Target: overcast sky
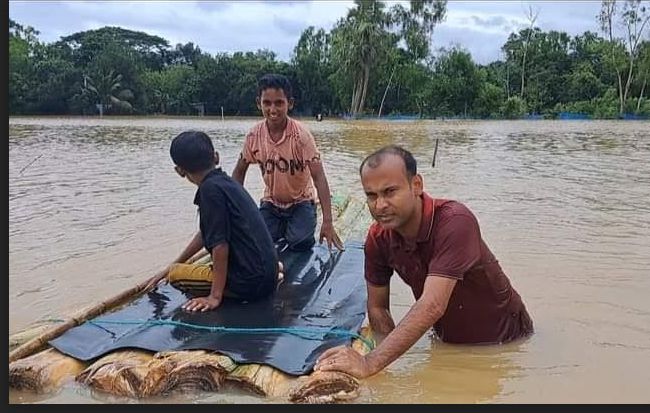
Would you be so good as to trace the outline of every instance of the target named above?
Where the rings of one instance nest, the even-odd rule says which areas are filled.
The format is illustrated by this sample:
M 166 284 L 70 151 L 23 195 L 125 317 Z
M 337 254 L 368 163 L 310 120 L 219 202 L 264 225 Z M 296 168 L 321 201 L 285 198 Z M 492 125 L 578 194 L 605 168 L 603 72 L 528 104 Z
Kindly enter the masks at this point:
M 9 17 L 21 24 L 31 26 L 40 32 L 39 38 L 48 43 L 75 32 L 109 26 L 116 26 L 160 36 L 168 40 L 171 44 L 193 42 L 204 51 L 211 53 L 255 50 L 266 48 L 275 52 L 280 60 L 289 60 L 302 31 L 310 25 L 328 30 L 354 5 L 352 1 L 172 1 L 29 1 L 9 0 Z M 597 16 L 601 1 L 459 1 L 449 0 L 446 20 L 435 29 L 432 39 L 434 48 L 458 44 L 469 50 L 476 62 L 484 64 L 500 58 L 500 48 L 512 31 L 527 25 L 526 15 L 529 5 L 540 13 L 536 24 L 544 30 L 561 30 L 573 35 L 589 30 L 598 32 Z

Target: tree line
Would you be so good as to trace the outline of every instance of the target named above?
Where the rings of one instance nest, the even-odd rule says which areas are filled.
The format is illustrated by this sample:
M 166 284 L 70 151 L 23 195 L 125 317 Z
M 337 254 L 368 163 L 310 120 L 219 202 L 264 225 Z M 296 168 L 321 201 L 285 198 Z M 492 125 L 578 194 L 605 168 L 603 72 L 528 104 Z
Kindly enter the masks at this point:
M 552 118 L 563 112 L 578 112 L 597 118 L 616 118 L 625 114 L 650 115 L 650 102 L 646 97 L 650 70 L 649 7 L 641 0 L 603 1 L 599 15 L 594 17 L 595 30 L 572 36 L 560 31 L 544 31 L 535 25 L 538 13 L 529 8 L 528 26 L 511 34 L 501 48 L 503 58 L 484 65 L 475 63 L 470 53 L 460 46 L 431 50 L 430 40 L 436 26 L 446 18 L 446 0 L 417 0 L 388 7 L 382 0 L 358 1 L 329 31 L 311 26 L 303 31 L 288 62 L 282 61 L 270 50 L 209 54 L 192 42 L 172 46 L 165 38 L 117 27 L 107 27 L 75 33 L 51 43 L 40 42 L 37 29 L 9 20 L 9 112 L 14 115 L 162 114 L 167 115 L 255 115 L 256 80 L 265 73 L 274 72 L 287 75 L 294 85 L 296 102 L 294 112 L 299 115 L 394 116 L 496 118 L 518 118 L 531 114 Z

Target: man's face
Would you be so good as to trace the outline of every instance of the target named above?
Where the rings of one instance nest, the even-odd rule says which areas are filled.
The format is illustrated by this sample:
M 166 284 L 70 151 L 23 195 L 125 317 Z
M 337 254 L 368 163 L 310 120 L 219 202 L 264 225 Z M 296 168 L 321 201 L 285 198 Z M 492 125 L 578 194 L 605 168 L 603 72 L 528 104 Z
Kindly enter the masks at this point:
M 421 176 L 417 175 L 408 180 L 404 163 L 400 156 L 391 154 L 385 154 L 378 167 L 372 168 L 366 164 L 363 169 L 361 177 L 362 185 L 366 194 L 369 210 L 374 219 L 384 228 L 398 230 L 404 227 L 409 220 L 413 217 L 423 188 Z
M 283 90 L 282 89 L 268 88 L 262 91 L 261 96 L 257 98 L 257 105 L 268 122 L 274 125 L 283 125 L 288 115 L 288 111 L 293 108 L 293 99 L 288 99 Z

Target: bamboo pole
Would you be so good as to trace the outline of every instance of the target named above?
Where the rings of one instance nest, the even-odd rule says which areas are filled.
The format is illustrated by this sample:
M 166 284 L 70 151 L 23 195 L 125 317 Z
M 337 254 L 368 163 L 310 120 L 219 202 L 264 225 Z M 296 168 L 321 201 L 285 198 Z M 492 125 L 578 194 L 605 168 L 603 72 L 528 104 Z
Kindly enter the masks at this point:
M 39 323 L 30 326 L 22 330 L 12 334 L 9 338 L 9 351 L 13 350 L 30 340 L 38 336 L 46 331 L 51 328 L 54 322 L 44 322 L 43 324 Z
M 89 308 L 70 318 L 61 324 L 51 328 L 41 333 L 37 336 L 19 346 L 9 353 L 9 363 L 31 355 L 44 348 L 49 341 L 63 334 L 68 330 L 81 324 L 89 319 L 93 318 L 130 300 L 144 293 L 150 279 L 148 279 L 96 305 Z M 193 263 L 208 255 L 204 249 L 188 260 L 187 263 Z

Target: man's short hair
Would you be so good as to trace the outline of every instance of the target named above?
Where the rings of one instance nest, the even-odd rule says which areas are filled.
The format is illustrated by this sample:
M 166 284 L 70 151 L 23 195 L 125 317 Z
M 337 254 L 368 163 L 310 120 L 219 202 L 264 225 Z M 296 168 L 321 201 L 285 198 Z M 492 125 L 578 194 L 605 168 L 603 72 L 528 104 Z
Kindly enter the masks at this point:
M 261 97 L 263 91 L 270 88 L 283 90 L 287 99 L 291 99 L 293 97 L 292 92 L 292 88 L 291 84 L 289 80 L 286 76 L 279 74 L 275 74 L 267 74 L 262 77 L 258 80 L 257 91 L 257 97 Z
M 170 156 L 175 164 L 188 172 L 193 173 L 204 171 L 213 168 L 215 160 L 214 156 L 215 152 L 211 139 L 206 133 L 198 131 L 185 131 L 176 136 L 172 141 L 170 148 Z
M 366 157 L 362 162 L 359 169 L 360 176 L 365 165 L 372 169 L 377 168 L 382 162 L 385 156 L 386 155 L 390 154 L 398 156 L 403 160 L 405 167 L 406 175 L 409 180 L 417 174 L 417 163 L 411 152 L 397 145 L 389 145 L 381 148 Z

